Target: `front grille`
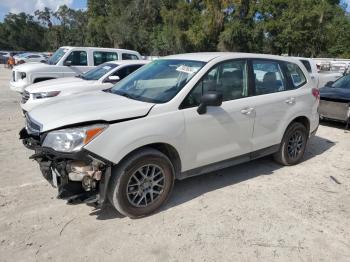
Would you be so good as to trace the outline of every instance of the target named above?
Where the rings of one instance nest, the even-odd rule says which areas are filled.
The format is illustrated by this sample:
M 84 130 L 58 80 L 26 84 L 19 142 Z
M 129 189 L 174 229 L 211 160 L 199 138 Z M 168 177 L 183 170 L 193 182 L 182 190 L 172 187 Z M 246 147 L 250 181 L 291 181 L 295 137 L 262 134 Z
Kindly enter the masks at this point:
M 28 134 L 39 134 L 41 129 L 41 128 L 40 124 L 36 122 L 32 119 L 30 118 L 28 114 L 26 114 L 26 127 Z
M 30 97 L 30 93 L 28 91 L 24 91 L 22 94 L 22 96 L 21 103 L 24 104 L 27 102 Z

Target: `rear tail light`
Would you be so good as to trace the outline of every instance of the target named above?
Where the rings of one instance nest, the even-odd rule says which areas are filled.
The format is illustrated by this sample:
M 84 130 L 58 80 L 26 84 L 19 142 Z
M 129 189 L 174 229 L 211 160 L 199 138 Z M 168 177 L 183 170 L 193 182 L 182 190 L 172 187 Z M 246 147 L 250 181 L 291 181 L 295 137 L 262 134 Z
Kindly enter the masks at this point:
M 315 88 L 312 88 L 312 94 L 318 101 L 320 98 L 320 93 L 319 89 Z

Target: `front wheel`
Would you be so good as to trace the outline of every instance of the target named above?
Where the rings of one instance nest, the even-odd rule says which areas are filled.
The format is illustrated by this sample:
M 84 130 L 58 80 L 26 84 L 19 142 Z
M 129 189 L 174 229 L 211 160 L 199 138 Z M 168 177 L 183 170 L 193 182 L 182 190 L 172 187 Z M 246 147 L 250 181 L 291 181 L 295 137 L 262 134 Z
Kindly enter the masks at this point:
M 167 156 L 157 150 L 150 148 L 146 148 L 134 153 L 125 160 L 117 167 L 113 171 L 111 181 L 109 188 L 108 196 L 111 203 L 121 214 L 133 218 L 139 218 L 150 214 L 160 207 L 168 198 L 174 185 L 174 168 Z
M 305 126 L 298 122 L 292 122 L 287 129 L 284 135 L 278 152 L 275 153 L 274 156 L 275 161 L 283 165 L 289 166 L 290 165 L 294 165 L 298 163 L 302 160 L 306 147 L 308 136 L 307 130 Z

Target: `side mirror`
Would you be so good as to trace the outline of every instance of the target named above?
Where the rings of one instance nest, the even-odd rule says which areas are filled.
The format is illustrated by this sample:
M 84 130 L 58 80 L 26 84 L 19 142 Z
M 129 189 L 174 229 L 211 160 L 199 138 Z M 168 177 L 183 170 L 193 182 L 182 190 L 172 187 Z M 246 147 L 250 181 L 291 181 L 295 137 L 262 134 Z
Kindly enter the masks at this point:
M 105 82 L 111 83 L 116 82 L 117 82 L 121 79 L 120 78 L 119 76 L 115 76 L 112 75 L 108 76 Z
M 72 65 L 72 61 L 68 60 L 67 59 L 64 63 L 65 66 L 71 66 Z
M 328 82 L 327 82 L 325 86 L 327 87 L 331 87 L 334 82 L 335 81 L 330 81 Z
M 216 91 L 210 91 L 202 95 L 200 104 L 198 108 L 197 109 L 198 114 L 205 114 L 207 111 L 207 106 L 221 106 L 223 101 L 223 97 L 222 94 Z

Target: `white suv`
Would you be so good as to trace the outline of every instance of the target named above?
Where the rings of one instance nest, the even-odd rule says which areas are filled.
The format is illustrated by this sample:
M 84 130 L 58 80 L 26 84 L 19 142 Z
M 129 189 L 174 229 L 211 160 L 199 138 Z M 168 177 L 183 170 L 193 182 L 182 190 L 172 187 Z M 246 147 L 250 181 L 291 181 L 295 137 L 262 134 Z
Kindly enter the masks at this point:
M 312 87 L 310 76 L 300 61 L 289 58 L 269 55 L 234 53 L 196 53 L 170 56 L 152 62 L 123 79 L 108 92 L 99 91 L 95 93 L 84 94 L 53 104 L 43 105 L 27 114 L 26 128 L 20 132 L 20 137 L 28 148 L 36 150 L 32 158 L 38 161 L 43 175 L 51 184 L 58 188 L 59 197 L 72 201 L 77 198 L 87 202 L 105 203 L 108 199 L 119 212 L 130 217 L 139 217 L 149 214 L 159 208 L 169 196 L 175 180 L 206 173 L 271 154 L 283 165 L 294 165 L 301 161 L 309 138 L 318 129 L 319 90 Z
M 79 75 L 105 62 L 117 60 L 140 60 L 141 56 L 138 52 L 130 50 L 109 48 L 85 47 L 75 47 L 65 46 L 60 48 L 48 59 L 47 63 L 31 63 L 19 65 L 14 67 L 12 73 L 12 78 L 10 82 L 10 86 L 11 90 L 22 93 L 26 87 L 31 84 L 51 79 L 66 77 L 71 77 Z

